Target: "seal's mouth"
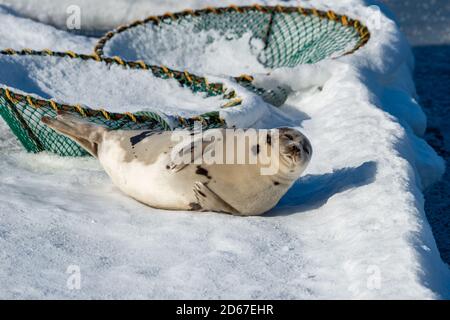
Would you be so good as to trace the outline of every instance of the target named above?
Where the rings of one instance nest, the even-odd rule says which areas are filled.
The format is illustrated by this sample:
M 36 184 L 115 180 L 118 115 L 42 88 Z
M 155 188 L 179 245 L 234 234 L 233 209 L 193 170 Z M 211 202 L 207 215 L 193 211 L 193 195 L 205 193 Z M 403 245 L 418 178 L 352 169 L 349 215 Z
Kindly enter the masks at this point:
M 289 151 L 284 153 L 284 155 L 293 166 L 298 164 L 303 159 L 302 157 L 302 153 L 299 148 L 300 147 L 294 146 L 292 147 L 291 147 Z

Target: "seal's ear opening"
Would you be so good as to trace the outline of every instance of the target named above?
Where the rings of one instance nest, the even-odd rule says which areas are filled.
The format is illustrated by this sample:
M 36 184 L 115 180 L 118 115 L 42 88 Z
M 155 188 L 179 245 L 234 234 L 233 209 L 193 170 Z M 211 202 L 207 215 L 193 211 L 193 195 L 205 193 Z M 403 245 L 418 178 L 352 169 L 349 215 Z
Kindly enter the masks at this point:
M 103 134 L 107 129 L 101 126 L 84 121 L 67 113 L 59 113 L 57 117 L 53 118 L 44 116 L 40 120 L 47 126 L 61 134 L 73 140 L 93 156 L 98 157 L 98 144 L 102 142 Z

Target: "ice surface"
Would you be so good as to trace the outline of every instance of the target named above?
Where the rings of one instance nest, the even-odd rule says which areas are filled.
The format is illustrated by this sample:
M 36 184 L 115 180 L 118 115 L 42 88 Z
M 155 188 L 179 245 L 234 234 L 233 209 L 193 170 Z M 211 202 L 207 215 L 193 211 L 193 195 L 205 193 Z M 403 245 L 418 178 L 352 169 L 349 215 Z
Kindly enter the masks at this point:
M 442 176 L 443 162 L 421 137 L 425 127 L 425 118 L 415 99 L 415 92 L 411 77 L 412 56 L 407 44 L 394 23 L 381 15 L 382 28 L 378 28 L 367 5 L 377 2 L 353 0 L 329 1 L 306 1 L 301 3 L 348 13 L 368 23 L 373 35 L 369 44 L 354 55 L 285 72 L 280 71 L 272 78 L 259 78 L 260 82 L 277 82 L 290 87 L 294 91 L 282 110 L 264 109 L 255 126 L 268 127 L 294 122 L 311 140 L 315 152 L 310 167 L 274 210 L 264 217 L 242 218 L 223 215 L 162 211 L 148 208 L 126 197 L 113 187 L 94 159 L 67 159 L 45 154 L 33 155 L 24 153 L 3 122 L 0 126 L 0 290 L 1 298 L 352 298 L 444 298 L 449 296 L 450 280 L 447 267 L 442 263 L 424 213 L 422 189 Z M 252 123 L 261 101 L 246 92 L 251 108 L 237 111 L 234 119 L 241 125 Z M 70 265 L 79 265 L 81 273 L 81 290 L 69 290 L 66 284 L 69 275 L 65 272 Z M 39 8 L 45 22 L 51 16 L 62 19 L 48 2 L 41 2 Z M 42 25 L 45 30 L 61 34 L 61 45 L 73 46 L 72 36 Z M 141 12 L 117 10 L 125 21 L 140 17 Z M 90 2 L 90 15 L 104 14 L 101 2 Z M 148 4 L 148 10 L 157 13 L 164 9 L 161 1 Z M 40 46 L 52 46 L 48 36 L 40 40 Z

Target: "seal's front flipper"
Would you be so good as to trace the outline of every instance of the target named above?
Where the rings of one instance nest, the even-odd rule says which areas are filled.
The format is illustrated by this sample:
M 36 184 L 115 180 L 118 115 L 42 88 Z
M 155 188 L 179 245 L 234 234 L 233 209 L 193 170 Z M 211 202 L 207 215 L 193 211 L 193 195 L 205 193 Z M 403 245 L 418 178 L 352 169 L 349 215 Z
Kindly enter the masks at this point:
M 60 113 L 56 118 L 44 117 L 41 120 L 44 124 L 63 135 L 68 137 L 76 142 L 93 156 L 97 157 L 98 144 L 102 141 L 103 133 L 109 129 L 83 120 L 67 113 Z
M 203 183 L 201 182 L 196 182 L 194 185 L 194 192 L 199 205 L 200 205 L 202 211 L 211 211 L 218 212 L 227 213 L 235 215 L 240 215 L 240 213 L 222 199 L 214 192 Z

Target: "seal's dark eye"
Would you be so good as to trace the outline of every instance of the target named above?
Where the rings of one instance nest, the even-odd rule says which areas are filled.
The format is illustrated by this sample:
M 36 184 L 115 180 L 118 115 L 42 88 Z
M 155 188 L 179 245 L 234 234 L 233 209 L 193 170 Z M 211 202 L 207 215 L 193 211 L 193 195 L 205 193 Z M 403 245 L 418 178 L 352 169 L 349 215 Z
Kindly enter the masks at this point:
M 310 153 L 309 149 L 304 145 L 302 145 L 302 148 L 305 153 L 309 155 Z
M 293 136 L 289 134 L 285 134 L 285 137 L 290 140 L 294 140 Z

